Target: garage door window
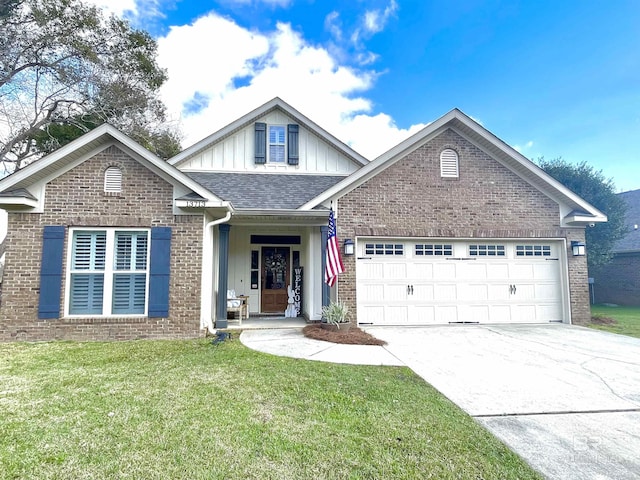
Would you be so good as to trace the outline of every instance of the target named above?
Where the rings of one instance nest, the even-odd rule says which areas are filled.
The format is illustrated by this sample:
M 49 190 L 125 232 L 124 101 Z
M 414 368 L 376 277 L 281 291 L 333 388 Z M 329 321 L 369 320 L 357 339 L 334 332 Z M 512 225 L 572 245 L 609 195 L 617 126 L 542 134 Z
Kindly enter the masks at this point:
M 481 257 L 492 256 L 498 256 L 502 257 L 505 256 L 505 245 L 469 245 L 469 256 L 477 256 Z
M 366 243 L 365 246 L 365 255 L 401 256 L 404 255 L 404 244 L 396 244 Z
M 415 256 L 451 256 L 453 253 L 453 248 L 451 244 L 415 244 Z
M 543 256 L 546 257 L 551 255 L 551 245 L 516 245 L 516 256 L 523 257 L 521 256 L 532 257 L 539 257 Z

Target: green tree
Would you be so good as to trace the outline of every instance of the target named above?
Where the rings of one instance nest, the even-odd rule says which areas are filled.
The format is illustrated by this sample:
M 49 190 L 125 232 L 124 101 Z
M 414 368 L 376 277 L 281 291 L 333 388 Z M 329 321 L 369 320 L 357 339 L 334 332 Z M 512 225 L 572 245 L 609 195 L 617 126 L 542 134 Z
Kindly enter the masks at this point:
M 613 180 L 606 178 L 601 170 L 596 170 L 585 162 L 573 164 L 561 158 L 557 158 L 550 160 L 539 158 L 536 163 L 547 173 L 607 215 L 608 219 L 607 223 L 598 223 L 586 229 L 586 239 L 588 251 L 588 264 L 590 268 L 608 263 L 612 257 L 612 250 L 616 242 L 626 235 L 625 219 L 626 205 L 617 193 Z
M 0 0 L 0 160 L 9 172 L 21 168 L 33 160 L 52 151 L 102 123 L 109 122 L 160 156 L 168 159 L 180 150 L 178 133 L 166 124 L 165 109 L 156 92 L 166 80 L 166 72 L 156 63 L 157 45 L 148 33 L 132 28 L 127 21 L 113 16 L 106 17 L 99 8 L 83 4 L 81 0 Z

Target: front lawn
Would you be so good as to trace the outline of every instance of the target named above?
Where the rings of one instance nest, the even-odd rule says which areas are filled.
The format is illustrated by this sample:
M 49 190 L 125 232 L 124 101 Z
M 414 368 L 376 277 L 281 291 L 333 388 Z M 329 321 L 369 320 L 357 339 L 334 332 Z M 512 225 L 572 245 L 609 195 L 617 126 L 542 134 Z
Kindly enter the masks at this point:
M 74 343 L 0 344 L 0 478 L 23 479 L 71 478 L 200 479 L 454 479 L 519 479 L 540 478 L 525 463 L 477 423 L 406 368 L 337 365 L 271 356 L 246 349 L 237 339 L 214 346 L 202 339 L 190 341 L 151 341 L 104 343 Z
M 599 305 L 593 305 L 591 309 L 592 319 L 588 326 L 594 328 L 620 334 L 632 336 L 640 338 L 640 307 L 619 307 Z

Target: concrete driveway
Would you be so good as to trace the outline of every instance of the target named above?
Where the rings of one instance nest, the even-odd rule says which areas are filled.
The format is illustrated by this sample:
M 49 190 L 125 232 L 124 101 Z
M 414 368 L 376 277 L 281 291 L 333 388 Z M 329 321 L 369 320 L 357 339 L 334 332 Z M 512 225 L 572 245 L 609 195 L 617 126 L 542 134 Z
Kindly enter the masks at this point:
M 388 342 L 386 349 L 472 416 L 550 479 L 636 479 L 640 477 L 640 340 L 578 327 L 553 325 L 458 326 L 428 327 L 373 327 L 365 330 Z

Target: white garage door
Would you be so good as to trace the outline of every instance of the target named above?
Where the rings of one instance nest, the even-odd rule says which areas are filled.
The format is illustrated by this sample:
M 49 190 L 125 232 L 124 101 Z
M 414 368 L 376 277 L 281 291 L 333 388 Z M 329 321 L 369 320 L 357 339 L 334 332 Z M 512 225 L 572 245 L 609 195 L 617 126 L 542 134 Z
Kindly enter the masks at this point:
M 543 323 L 563 320 L 563 288 L 561 272 L 561 242 L 514 241 L 452 241 L 359 239 L 357 247 L 357 296 L 358 320 L 359 324 L 388 325 L 412 325 L 462 323 Z

